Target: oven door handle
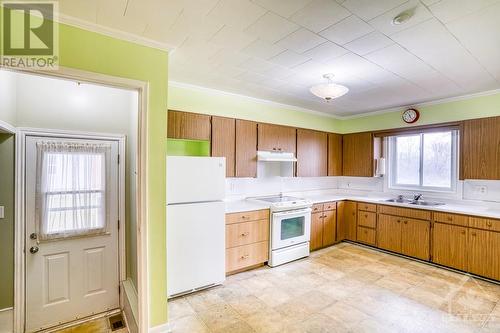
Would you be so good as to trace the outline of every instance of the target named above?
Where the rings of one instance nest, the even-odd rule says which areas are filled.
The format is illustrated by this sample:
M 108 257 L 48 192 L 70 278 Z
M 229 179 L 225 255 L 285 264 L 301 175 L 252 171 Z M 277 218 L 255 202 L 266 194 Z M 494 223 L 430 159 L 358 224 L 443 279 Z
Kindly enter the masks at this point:
M 284 212 L 279 212 L 273 213 L 273 216 L 277 217 L 295 215 L 300 215 L 309 213 L 313 212 L 312 211 L 311 207 L 306 209 L 295 210 Z

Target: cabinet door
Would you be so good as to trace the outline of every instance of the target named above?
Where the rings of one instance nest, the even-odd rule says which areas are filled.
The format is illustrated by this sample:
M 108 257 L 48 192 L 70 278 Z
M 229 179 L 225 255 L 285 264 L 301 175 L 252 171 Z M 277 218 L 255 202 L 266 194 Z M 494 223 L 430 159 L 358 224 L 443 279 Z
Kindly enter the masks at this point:
M 192 140 L 210 140 L 211 128 L 210 116 L 206 115 L 177 111 L 168 111 L 167 134 L 168 138 Z
M 401 225 L 402 221 L 402 218 L 381 214 L 380 213 L 378 217 L 377 232 L 377 246 L 383 249 L 395 252 L 401 253 L 401 233 L 402 229 Z
M 468 243 L 468 268 L 469 272 L 486 277 L 498 280 L 500 280 L 500 233 L 475 229 L 470 228 L 468 234 L 469 234 Z
M 374 154 L 373 149 L 373 142 L 372 133 L 357 133 L 353 134 L 348 134 L 343 136 L 343 175 L 346 176 L 373 177 L 373 165 L 374 163 L 373 158 Z
M 344 207 L 344 219 L 346 231 L 346 239 L 354 241 L 358 240 L 357 239 L 356 232 L 357 234 L 357 203 L 355 202 L 345 202 Z
M 301 129 L 297 129 L 297 177 L 318 177 L 327 176 L 328 168 L 328 134 L 323 132 Z
M 257 169 L 257 123 L 250 121 L 240 120 L 236 120 L 236 148 L 235 177 L 256 177 Z
M 331 245 L 335 243 L 336 235 L 336 210 L 332 210 L 330 211 L 324 211 L 323 214 L 323 246 L 327 246 Z
M 402 226 L 401 243 L 402 253 L 406 255 L 424 260 L 430 260 L 430 222 L 423 220 L 408 219 L 404 219 Z
M 434 223 L 432 230 L 432 259 L 435 263 L 465 271 L 467 270 L 467 228 L 465 227 L 439 223 Z
M 212 125 L 211 148 L 211 156 L 218 157 L 226 157 L 226 177 L 235 177 L 235 146 L 236 142 L 235 135 L 235 119 L 220 117 L 212 117 Z
M 258 150 L 263 151 L 276 151 L 296 153 L 296 130 L 295 128 L 277 125 L 258 123 Z
M 315 213 L 311 214 L 311 228 L 310 245 L 310 249 L 311 251 L 322 247 L 323 241 L 323 214 L 324 213 L 320 212 L 319 213 Z
M 342 142 L 342 135 L 333 133 L 329 133 L 328 136 L 328 176 L 342 176 L 342 155 L 343 151 Z
M 487 118 L 468 120 L 464 122 L 463 129 L 461 136 L 462 148 L 461 159 L 461 179 L 485 179 L 500 180 L 500 168 L 497 166 L 500 165 L 500 117 Z
M 337 223 L 336 232 L 336 241 L 339 242 L 345 239 L 346 239 L 347 229 L 345 221 L 345 203 L 346 202 L 342 201 L 341 202 L 337 202 L 337 216 L 336 225 Z

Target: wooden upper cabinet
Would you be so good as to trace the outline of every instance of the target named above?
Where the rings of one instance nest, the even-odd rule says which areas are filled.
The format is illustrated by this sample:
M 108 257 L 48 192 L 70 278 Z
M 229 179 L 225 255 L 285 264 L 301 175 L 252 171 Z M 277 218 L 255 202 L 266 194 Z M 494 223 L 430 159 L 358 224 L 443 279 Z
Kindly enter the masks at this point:
M 277 125 L 258 123 L 258 151 L 275 151 L 295 153 L 296 151 L 296 130 L 295 128 Z
M 462 148 L 461 159 L 461 179 L 483 179 L 500 180 L 500 117 L 487 118 L 468 120 L 464 122 L 461 137 Z
M 210 140 L 211 136 L 211 123 L 209 115 L 205 115 L 185 112 L 177 111 L 168 111 L 167 134 L 168 138 L 194 140 Z
M 236 166 L 235 177 L 256 177 L 257 171 L 257 123 L 250 121 L 240 120 L 236 120 L 236 163 L 235 161 Z
M 218 157 L 226 157 L 226 177 L 235 177 L 235 148 L 236 140 L 235 119 L 214 116 L 212 119 L 211 152 L 211 156 Z
M 432 251 L 432 259 L 435 263 L 454 268 L 465 271 L 467 270 L 467 227 L 438 223 L 434 223 L 432 231 L 433 242 Z
M 328 134 L 326 133 L 312 130 L 298 129 L 297 134 L 297 177 L 316 177 L 327 176 L 328 158 Z
M 342 176 L 342 156 L 343 148 L 342 139 L 342 135 L 333 133 L 329 133 L 328 136 L 328 176 Z
M 374 154 L 372 133 L 355 133 L 353 134 L 347 134 L 343 136 L 343 176 L 373 177 Z

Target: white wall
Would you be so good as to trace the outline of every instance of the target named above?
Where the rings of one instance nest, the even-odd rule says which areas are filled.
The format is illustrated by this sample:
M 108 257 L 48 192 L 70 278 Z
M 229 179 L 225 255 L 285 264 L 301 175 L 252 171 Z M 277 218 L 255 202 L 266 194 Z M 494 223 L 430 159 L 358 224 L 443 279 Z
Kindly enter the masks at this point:
M 5 70 L 0 70 L 0 120 L 9 124 L 16 127 L 16 73 Z

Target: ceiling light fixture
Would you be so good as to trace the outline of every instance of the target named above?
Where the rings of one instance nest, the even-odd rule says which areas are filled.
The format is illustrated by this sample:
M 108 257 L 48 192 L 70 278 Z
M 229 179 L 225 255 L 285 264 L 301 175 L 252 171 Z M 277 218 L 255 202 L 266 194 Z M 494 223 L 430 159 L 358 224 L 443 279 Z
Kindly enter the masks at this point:
M 413 12 L 412 10 L 408 10 L 399 14 L 395 17 L 393 18 L 392 23 L 394 25 L 402 25 L 408 22 L 413 16 Z
M 334 74 L 326 74 L 322 76 L 329 82 L 329 83 L 316 85 L 310 88 L 310 92 L 318 97 L 322 98 L 328 102 L 336 98 L 338 98 L 348 93 L 349 89 L 343 85 L 335 84 L 333 81 Z

